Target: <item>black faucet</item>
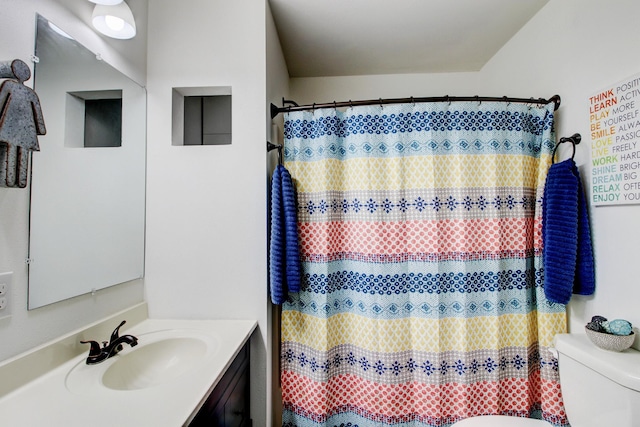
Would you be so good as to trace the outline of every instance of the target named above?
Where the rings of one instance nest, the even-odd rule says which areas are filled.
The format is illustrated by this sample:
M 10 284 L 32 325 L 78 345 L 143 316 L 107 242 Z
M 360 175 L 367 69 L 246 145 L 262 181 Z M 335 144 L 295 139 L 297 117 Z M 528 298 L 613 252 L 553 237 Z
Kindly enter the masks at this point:
M 99 343 L 92 340 L 79 342 L 83 344 L 90 344 L 90 349 L 89 354 L 86 360 L 86 364 L 91 365 L 100 363 L 115 355 L 123 349 L 122 344 L 128 344 L 132 347 L 136 346 L 138 342 L 138 339 L 132 335 L 127 335 L 119 336 L 119 329 L 127 322 L 123 320 L 118 327 L 115 328 L 111 335 L 109 342 L 103 340 L 103 345 L 101 348 Z

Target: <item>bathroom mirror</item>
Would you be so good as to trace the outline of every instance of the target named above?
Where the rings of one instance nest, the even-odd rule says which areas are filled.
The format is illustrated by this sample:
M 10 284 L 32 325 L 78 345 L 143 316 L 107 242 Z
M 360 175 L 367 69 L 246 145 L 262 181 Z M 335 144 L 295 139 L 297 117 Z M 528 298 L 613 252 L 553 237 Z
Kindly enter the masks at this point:
M 48 133 L 39 138 L 40 150 L 32 155 L 29 257 L 29 293 L 28 308 L 32 309 L 142 277 L 144 264 L 146 97 L 145 89 L 115 69 L 43 17 L 38 14 L 35 54 L 37 58 L 34 68 L 34 88 L 40 99 Z

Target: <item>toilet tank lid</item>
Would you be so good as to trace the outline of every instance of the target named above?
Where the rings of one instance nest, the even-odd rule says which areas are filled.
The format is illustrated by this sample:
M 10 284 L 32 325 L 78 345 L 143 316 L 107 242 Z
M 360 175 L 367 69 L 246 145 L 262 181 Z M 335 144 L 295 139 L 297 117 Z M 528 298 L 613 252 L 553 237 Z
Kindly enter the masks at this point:
M 563 355 L 572 359 L 594 370 L 602 375 L 619 384 L 626 387 L 640 392 L 640 352 L 632 348 L 621 352 L 610 351 L 598 348 L 588 338 L 585 334 L 557 334 L 554 339 L 554 346 L 557 351 Z M 561 363 L 558 369 L 562 370 Z

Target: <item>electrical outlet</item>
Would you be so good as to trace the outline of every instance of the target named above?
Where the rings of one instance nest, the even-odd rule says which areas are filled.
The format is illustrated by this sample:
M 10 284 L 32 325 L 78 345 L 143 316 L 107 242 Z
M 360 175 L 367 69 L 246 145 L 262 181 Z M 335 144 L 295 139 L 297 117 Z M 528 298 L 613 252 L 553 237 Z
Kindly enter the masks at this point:
M 11 312 L 11 308 L 10 301 L 11 303 L 10 295 L 12 279 L 13 272 L 9 272 L 5 273 L 0 273 L 0 319 L 6 317 L 10 316 Z

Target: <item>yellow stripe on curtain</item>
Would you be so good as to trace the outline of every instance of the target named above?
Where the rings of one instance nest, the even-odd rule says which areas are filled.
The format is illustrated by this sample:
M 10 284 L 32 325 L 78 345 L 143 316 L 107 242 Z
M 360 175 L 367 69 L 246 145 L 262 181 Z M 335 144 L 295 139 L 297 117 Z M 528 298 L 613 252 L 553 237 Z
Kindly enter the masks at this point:
M 542 187 L 546 178 L 546 169 L 551 163 L 551 156 L 547 154 L 537 158 L 520 155 L 455 155 L 378 158 L 360 158 L 341 161 L 331 158 L 320 161 L 310 162 L 297 161 L 287 162 L 287 168 L 296 181 L 297 191 L 302 192 L 366 190 L 440 188 L 483 187 Z
M 284 311 L 282 318 L 282 341 L 294 342 L 323 351 L 340 345 L 351 344 L 370 351 L 389 352 L 400 352 L 411 350 L 430 352 L 457 351 L 472 351 L 487 348 L 514 347 L 528 347 L 536 341 L 545 346 L 551 346 L 554 334 L 545 331 L 564 330 L 566 319 L 565 313 L 542 313 L 534 310 L 526 314 L 508 314 L 500 316 L 482 316 L 470 318 L 458 318 L 430 319 L 412 317 L 399 319 L 371 319 L 351 313 L 338 314 L 327 319 L 292 311 Z

